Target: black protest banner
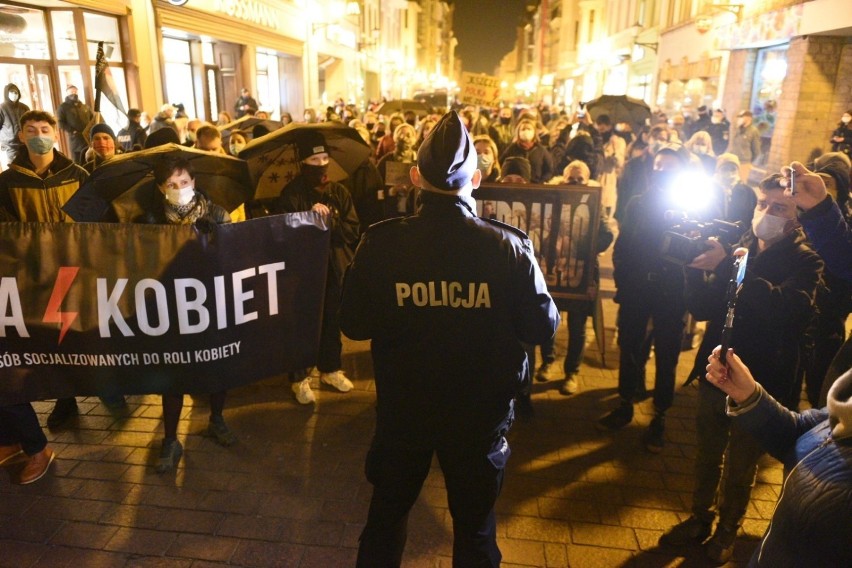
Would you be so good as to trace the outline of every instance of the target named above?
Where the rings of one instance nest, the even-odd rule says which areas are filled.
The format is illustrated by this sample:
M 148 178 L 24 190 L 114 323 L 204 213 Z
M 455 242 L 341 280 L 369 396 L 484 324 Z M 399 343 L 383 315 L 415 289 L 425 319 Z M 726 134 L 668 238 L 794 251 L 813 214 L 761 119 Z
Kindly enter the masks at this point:
M 280 373 L 310 367 L 316 360 L 329 249 L 329 231 L 323 217 L 306 211 L 212 227 L 208 234 L 189 226 L 85 223 L 74 224 L 0 223 L 0 404 L 82 395 L 215 392 Z
M 521 184 L 483 184 L 473 192 L 479 216 L 494 219 L 514 226 L 526 232 L 531 240 L 549 291 L 559 306 L 563 300 L 593 300 L 597 293 L 597 284 L 594 276 L 598 229 L 600 221 L 601 187 Z

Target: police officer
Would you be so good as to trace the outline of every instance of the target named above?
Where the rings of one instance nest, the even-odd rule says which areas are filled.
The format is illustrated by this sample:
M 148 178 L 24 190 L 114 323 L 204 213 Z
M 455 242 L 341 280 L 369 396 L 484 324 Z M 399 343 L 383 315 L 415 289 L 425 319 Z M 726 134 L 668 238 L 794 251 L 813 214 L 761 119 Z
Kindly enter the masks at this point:
M 377 394 L 377 426 L 366 464 L 367 479 L 375 486 L 367 521 L 360 539 L 358 566 L 399 566 L 405 545 L 407 516 L 418 495 L 435 453 L 443 470 L 454 529 L 454 566 L 498 566 L 502 557 L 497 546 L 494 505 L 501 488 L 505 464 L 510 453 L 505 437 L 513 419 L 513 399 L 528 365 L 521 342 L 540 344 L 552 338 L 560 319 L 533 254 L 531 243 L 523 232 L 501 223 L 477 217 L 471 193 L 481 182 L 474 145 L 457 112 L 446 113 L 422 145 L 410 174 L 412 183 L 420 189 L 421 206 L 415 216 L 388 220 L 372 226 L 364 235 L 345 278 L 341 309 L 341 330 L 352 339 L 371 339 Z

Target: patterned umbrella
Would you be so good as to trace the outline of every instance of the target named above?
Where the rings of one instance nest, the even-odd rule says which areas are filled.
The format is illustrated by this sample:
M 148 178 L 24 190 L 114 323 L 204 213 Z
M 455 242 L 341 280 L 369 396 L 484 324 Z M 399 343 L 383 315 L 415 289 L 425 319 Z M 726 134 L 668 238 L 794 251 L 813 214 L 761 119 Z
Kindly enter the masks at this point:
M 300 137 L 310 130 L 320 133 L 324 138 L 330 154 L 330 162 L 328 176 L 330 180 L 339 181 L 349 176 L 368 159 L 371 149 L 364 141 L 356 130 L 338 123 L 327 122 L 315 124 L 294 123 L 252 141 L 240 152 L 239 157 L 248 163 L 249 173 L 256 187 L 254 199 L 277 198 L 284 186 L 299 174 L 300 169 L 296 146 Z

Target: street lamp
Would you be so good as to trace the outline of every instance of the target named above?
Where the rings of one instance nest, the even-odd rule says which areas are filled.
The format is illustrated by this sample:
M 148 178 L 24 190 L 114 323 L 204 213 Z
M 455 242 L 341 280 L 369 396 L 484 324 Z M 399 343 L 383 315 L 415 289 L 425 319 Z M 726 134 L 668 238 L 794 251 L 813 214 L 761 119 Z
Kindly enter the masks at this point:
M 645 43 L 637 41 L 638 37 L 643 31 L 643 27 L 638 21 L 630 28 L 630 32 L 633 39 L 633 46 L 639 46 L 645 48 L 652 49 L 655 53 L 658 51 L 659 43 L 657 42 L 649 43 Z

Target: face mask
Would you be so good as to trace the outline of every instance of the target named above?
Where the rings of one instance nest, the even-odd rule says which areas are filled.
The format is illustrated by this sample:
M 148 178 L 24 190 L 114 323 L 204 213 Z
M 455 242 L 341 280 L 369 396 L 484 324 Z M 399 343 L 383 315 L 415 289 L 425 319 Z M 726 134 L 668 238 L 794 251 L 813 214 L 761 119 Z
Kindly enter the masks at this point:
M 843 124 L 847 124 L 851 122 L 849 121 L 852 121 L 852 116 L 847 115 L 843 115 L 845 116 L 842 116 L 841 121 Z
M 54 142 L 53 138 L 38 136 L 27 138 L 26 142 L 28 149 L 34 153 L 40 155 L 48 154 L 53 148 Z
M 785 227 L 787 223 L 787 219 L 764 213 L 756 213 L 752 221 L 752 228 L 754 233 L 757 238 L 766 242 L 771 242 L 783 236 Z
M 566 181 L 569 185 L 585 185 L 585 180 L 582 178 L 569 177 Z
M 15 102 L 19 100 L 19 93 L 14 92 L 10 92 L 8 95 L 9 100 L 13 102 Z
M 229 145 L 230 151 L 230 153 L 234 156 L 238 155 L 240 151 L 245 148 L 246 144 L 244 143 L 233 143 Z
M 403 137 L 398 140 L 397 143 L 398 148 L 402 150 L 406 150 L 412 148 L 414 141 L 407 137 Z
M 309 187 L 315 188 L 320 186 L 324 183 L 329 165 L 320 166 L 302 163 L 301 167 L 301 171 Z
M 737 183 L 738 179 L 738 174 L 730 174 L 728 175 L 717 175 L 716 179 L 721 186 L 726 189 L 731 189 Z
M 167 188 L 165 194 L 166 199 L 171 205 L 183 206 L 189 204 L 194 197 L 195 193 L 193 185 L 182 188 Z
M 500 123 L 503 125 L 509 125 L 511 121 L 511 117 L 502 117 L 501 115 L 500 119 Z
M 197 139 L 196 134 L 196 132 L 191 131 L 187 131 L 186 137 L 187 141 L 192 142 L 194 143 Z
M 711 119 L 711 123 L 714 124 L 720 124 L 722 123 L 722 119 L 721 117 L 713 116 Z
M 490 171 L 494 163 L 493 158 L 489 157 L 484 154 L 477 155 L 477 168 L 484 174 Z
M 78 100 L 78 96 L 77 94 L 73 94 L 68 96 L 68 99 L 73 102 L 77 102 Z
M 744 118 L 740 118 L 737 120 L 737 124 L 739 127 L 743 127 L 745 124 L 745 120 Z
M 521 141 L 528 142 L 532 141 L 534 137 L 534 135 L 533 131 L 529 130 L 523 130 L 519 131 L 519 138 Z
M 697 144 L 693 146 L 693 148 L 694 152 L 698 154 L 706 154 L 708 151 L 708 147 L 705 145 L 697 145 Z

